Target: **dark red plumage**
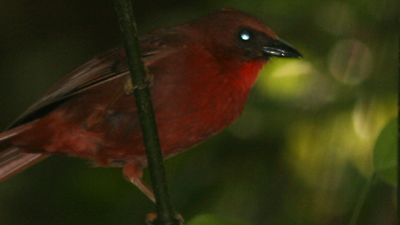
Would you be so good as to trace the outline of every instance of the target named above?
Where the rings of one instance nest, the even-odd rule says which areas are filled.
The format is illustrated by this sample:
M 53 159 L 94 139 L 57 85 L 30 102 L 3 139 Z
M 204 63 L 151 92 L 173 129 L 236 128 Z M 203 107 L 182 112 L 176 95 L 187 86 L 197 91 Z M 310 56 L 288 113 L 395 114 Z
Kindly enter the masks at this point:
M 287 44 L 279 40 L 273 31 L 256 18 L 240 11 L 225 9 L 185 24 L 140 35 L 140 42 L 143 60 L 149 72 L 154 79 L 151 91 L 162 151 L 165 157 L 169 157 L 198 143 L 223 129 L 237 119 L 241 112 L 259 71 L 271 56 L 288 57 L 301 57 L 300 53 Z M 124 50 L 119 48 L 103 56 L 94 59 L 73 71 L 55 85 L 36 103 L 24 114 L 11 125 L 6 132 L 0 134 L 0 147 L 3 151 L 0 157 L 0 178 L 4 179 L 51 153 L 62 154 L 92 159 L 102 166 L 115 165 L 125 166 L 125 175 L 148 195 L 152 198 L 151 193 L 141 181 L 141 170 L 147 164 L 134 96 L 125 93 L 124 89 L 129 73 Z

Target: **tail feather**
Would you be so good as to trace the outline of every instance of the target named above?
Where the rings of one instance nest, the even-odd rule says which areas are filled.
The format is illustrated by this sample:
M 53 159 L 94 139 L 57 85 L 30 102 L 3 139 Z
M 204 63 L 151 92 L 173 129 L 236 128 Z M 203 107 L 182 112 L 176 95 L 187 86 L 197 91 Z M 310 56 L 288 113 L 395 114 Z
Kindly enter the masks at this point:
M 47 157 L 49 155 L 42 153 L 26 153 L 22 152 L 20 148 L 13 146 L 10 140 L 13 137 L 30 128 L 33 123 L 25 124 L 12 129 L 6 131 L 0 134 L 0 183 L 37 162 Z
M 18 173 L 37 162 L 47 157 L 48 155 L 47 154 L 37 153 L 22 153 L 19 148 L 15 147 L 10 147 L 12 148 L 7 149 L 0 154 L 0 182 L 2 182 L 14 175 Z

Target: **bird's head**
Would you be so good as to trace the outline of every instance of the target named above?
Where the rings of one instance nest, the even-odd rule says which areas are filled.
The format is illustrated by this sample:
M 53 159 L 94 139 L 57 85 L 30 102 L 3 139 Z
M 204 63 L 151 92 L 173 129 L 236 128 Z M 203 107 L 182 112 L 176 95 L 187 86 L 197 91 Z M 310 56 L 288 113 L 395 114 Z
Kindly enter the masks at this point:
M 274 32 L 260 20 L 253 16 L 243 12 L 232 9 L 224 9 L 210 14 L 200 19 L 192 21 L 188 25 L 196 30 L 196 35 L 206 48 L 221 58 L 232 60 L 231 57 L 239 57 L 238 59 L 245 61 L 254 59 L 267 61 L 271 57 L 301 58 L 302 56 L 298 51 L 284 41 L 280 40 Z

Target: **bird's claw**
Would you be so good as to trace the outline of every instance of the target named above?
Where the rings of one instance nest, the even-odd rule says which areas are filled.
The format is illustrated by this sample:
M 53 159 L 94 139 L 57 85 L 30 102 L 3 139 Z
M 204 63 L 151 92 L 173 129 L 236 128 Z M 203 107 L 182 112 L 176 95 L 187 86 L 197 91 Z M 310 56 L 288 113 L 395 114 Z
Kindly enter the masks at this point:
M 154 225 L 157 218 L 157 213 L 151 213 L 147 214 L 146 220 L 146 224 L 149 225 Z M 184 220 L 182 216 L 180 214 L 176 213 L 174 217 L 174 219 L 178 222 L 177 225 L 183 225 Z M 174 225 L 176 224 L 175 222 Z

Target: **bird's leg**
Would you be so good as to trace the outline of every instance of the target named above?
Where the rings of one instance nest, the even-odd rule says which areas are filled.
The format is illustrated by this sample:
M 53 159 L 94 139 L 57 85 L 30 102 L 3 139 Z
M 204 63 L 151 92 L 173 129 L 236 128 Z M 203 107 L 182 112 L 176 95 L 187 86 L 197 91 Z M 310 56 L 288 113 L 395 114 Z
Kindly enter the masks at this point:
M 142 170 L 143 166 L 141 164 L 137 163 L 136 164 L 132 163 L 126 163 L 123 169 L 123 173 L 126 179 L 127 179 L 139 188 L 148 198 L 154 202 L 155 202 L 155 199 L 153 191 L 150 188 L 142 179 Z M 146 224 L 149 225 L 153 225 L 155 221 L 157 218 L 157 213 L 149 213 L 148 215 L 147 213 Z M 180 223 L 178 224 L 183 225 L 183 221 L 184 221 L 183 217 L 179 214 L 177 214 L 173 217 Z
M 126 163 L 123 169 L 123 173 L 126 179 L 127 179 L 139 188 L 148 198 L 154 202 L 155 202 L 155 199 L 154 194 L 150 187 L 142 180 L 142 166 L 137 164 L 130 163 Z

